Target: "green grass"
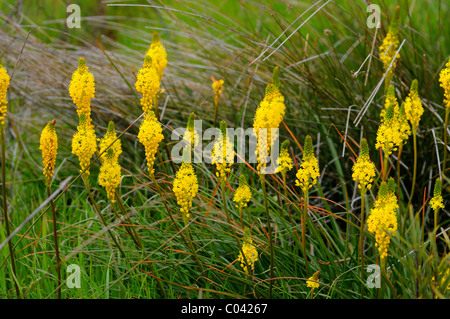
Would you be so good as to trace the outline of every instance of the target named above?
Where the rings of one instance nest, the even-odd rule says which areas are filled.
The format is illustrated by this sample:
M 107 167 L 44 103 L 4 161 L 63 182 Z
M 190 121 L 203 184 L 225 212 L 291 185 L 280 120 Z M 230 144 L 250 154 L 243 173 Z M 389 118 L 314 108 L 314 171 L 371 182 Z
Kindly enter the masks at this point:
M 64 1 L 41 1 L 21 6 L 10 22 L 0 30 L 0 59 L 10 75 L 15 71 L 8 97 L 8 111 L 6 128 L 8 205 L 13 230 L 46 199 L 39 144 L 40 130 L 55 117 L 59 146 L 53 192 L 67 176 L 78 177 L 78 160 L 71 152 L 71 139 L 79 122 L 67 88 L 79 56 L 84 56 L 96 80 L 96 96 L 91 105 L 98 138 L 104 135 L 108 121 L 114 120 L 118 132 L 124 131 L 141 113 L 140 105 L 126 81 L 133 87 L 154 29 L 158 32 L 168 52 L 169 63 L 162 81 L 166 92 L 159 98 L 160 110 L 167 100 L 162 122 L 169 149 L 174 145 L 168 139 L 171 129 L 186 126 L 188 116 L 193 110 L 206 128 L 213 126 L 214 110 L 211 76 L 225 79 L 224 90 L 219 107 L 219 120 L 225 119 L 230 127 L 250 127 L 274 67 L 280 66 L 282 90 L 287 106 L 284 122 L 292 134 L 282 125 L 280 131 L 281 139 L 290 139 L 296 165 L 287 175 L 288 197 L 284 195 L 280 176 L 267 176 L 268 201 L 275 245 L 273 298 L 310 298 L 311 291 L 306 285 L 307 274 L 297 235 L 301 237 L 302 190 L 295 186 L 295 175 L 303 154 L 292 137 L 302 143 L 307 133 L 312 136 L 321 171 L 320 186 L 310 189 L 310 223 L 306 230 L 310 272 L 320 270 L 320 287 L 314 291 L 314 298 L 360 298 L 362 282 L 358 252 L 360 202 L 358 189 L 350 176 L 361 136 L 368 139 L 372 159 L 381 171 L 381 153 L 374 148 L 380 110 L 384 102 L 383 88 L 379 90 L 360 124 L 356 127 L 354 120 L 382 77 L 382 64 L 378 57 L 379 48 L 396 4 L 379 0 L 383 28 L 378 30 L 370 68 L 366 59 L 371 52 L 375 30 L 366 27 L 367 11 L 362 3 L 350 1 L 331 1 L 267 59 L 271 48 L 256 62 L 252 63 L 270 43 L 286 31 L 273 46 L 278 47 L 323 1 L 287 30 L 289 25 L 314 3 L 308 1 L 288 2 L 267 0 L 262 3 L 230 0 L 217 3 L 206 1 L 155 1 L 150 4 L 174 10 L 151 7 L 114 6 L 98 1 L 81 1 L 82 29 L 67 29 L 64 22 L 67 16 Z M 56 204 L 63 280 L 67 279 L 66 265 L 78 264 L 82 271 L 80 289 L 70 289 L 63 283 L 62 298 L 163 298 L 158 279 L 167 298 L 268 298 L 270 269 L 270 260 L 264 199 L 258 175 L 244 164 L 233 165 L 224 204 L 211 164 L 195 164 L 200 190 L 194 201 L 189 230 L 204 273 L 198 267 L 190 249 L 174 226 L 163 204 L 164 199 L 180 228 L 184 226 L 172 189 L 174 173 L 164 148 L 159 148 L 164 162 L 155 160 L 156 178 L 163 195 L 163 199 L 147 174 L 143 146 L 137 141 L 138 123 L 122 135 L 124 154 L 120 157 L 123 179 L 118 191 L 143 245 L 142 249 L 137 248 L 122 224 L 111 229 L 125 251 L 125 257 L 118 252 L 98 218 L 80 179 L 62 193 Z M 434 240 L 432 211 L 428 204 L 439 169 L 435 142 L 442 162 L 443 156 L 443 90 L 439 87 L 438 74 L 450 55 L 450 40 L 445 21 L 450 9 L 445 1 L 398 1 L 401 8 L 400 41 L 405 40 L 395 78 L 398 99 L 404 100 L 414 78 L 419 79 L 419 90 L 425 110 L 418 130 L 419 166 L 412 212 L 406 212 L 407 197 L 411 188 L 413 156 L 412 136 L 403 149 L 401 220 L 405 226 L 392 240 L 387 265 L 391 267 L 390 278 L 394 289 L 383 283 L 382 298 L 444 298 L 450 295 L 444 290 L 450 279 L 433 286 L 432 279 L 449 268 L 448 209 L 449 183 L 444 181 L 443 196 L 447 207 L 440 212 L 440 228 L 445 231 Z M 56 282 L 51 210 L 45 212 L 39 214 L 14 237 L 18 283 L 24 298 L 56 298 Z M 258 247 L 259 256 L 252 278 L 247 277 L 237 261 L 239 251 L 231 227 L 242 243 L 243 233 L 231 191 L 237 188 L 239 174 L 245 174 L 254 196 L 244 212 L 245 225 L 251 229 L 254 244 Z M 92 163 L 90 183 L 95 201 L 110 224 L 116 220 L 104 191 L 97 183 L 99 165 Z M 0 298 L 16 298 L 6 247 L 0 251 Z M 365 265 L 379 263 L 373 235 L 366 231 Z M 7 1 L 0 4 L 0 25 L 10 13 L 17 1 Z M 379 185 L 377 181 L 365 200 L 367 215 L 377 195 Z M 364 288 L 364 298 L 378 298 L 378 289 Z M 391 156 L 392 166 L 390 176 L 397 176 L 395 157 Z M 234 223 L 229 224 L 223 208 L 226 204 Z M 98 48 L 97 38 L 111 59 Z M 6 236 L 0 226 L 0 244 Z M 30 30 L 29 41 L 24 48 L 24 41 Z M 343 153 L 345 135 L 348 143 Z

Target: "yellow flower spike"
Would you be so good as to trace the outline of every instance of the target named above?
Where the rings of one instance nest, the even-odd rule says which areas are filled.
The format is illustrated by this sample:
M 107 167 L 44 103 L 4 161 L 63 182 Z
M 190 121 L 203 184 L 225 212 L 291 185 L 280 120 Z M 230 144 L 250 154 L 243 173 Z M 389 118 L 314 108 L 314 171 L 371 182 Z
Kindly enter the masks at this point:
M 196 148 L 199 144 L 199 137 L 198 133 L 195 129 L 195 114 L 193 111 L 189 116 L 185 133 L 183 137 L 187 144 L 190 144 L 191 148 Z
M 289 147 L 290 143 L 289 140 L 286 140 L 282 143 L 279 157 L 277 161 L 278 167 L 276 173 L 280 173 L 284 174 L 293 168 L 293 160 L 290 155 L 289 152 Z
M 139 129 L 138 138 L 140 142 L 144 147 L 146 156 L 148 171 L 150 175 L 154 174 L 154 168 L 153 168 L 156 155 L 159 143 L 165 138 L 162 132 L 162 126 L 157 120 L 153 112 L 151 110 L 144 119 Z
M 271 83 L 267 85 L 264 98 L 261 102 L 256 111 L 253 127 L 254 134 L 257 139 L 257 148 L 256 152 L 258 163 L 257 172 L 261 173 L 261 168 L 266 166 L 272 145 L 277 136 L 271 136 L 271 129 L 277 129 L 282 121 L 285 113 L 285 108 L 284 98 L 280 91 L 279 68 L 275 67 L 273 74 Z M 260 129 L 267 129 L 266 139 L 264 136 L 260 136 Z
M 117 139 L 117 135 L 115 131 L 115 126 L 113 121 L 109 121 L 107 131 L 103 138 L 101 139 L 100 140 L 99 146 L 102 159 L 105 160 L 106 156 L 107 156 L 106 152 L 104 152 L 107 148 L 112 149 L 113 154 L 116 159 L 119 157 L 122 152 L 122 147 L 121 140 Z
M 56 119 L 48 123 L 44 128 L 41 133 L 40 142 L 40 150 L 42 151 L 43 163 L 43 173 L 45 177 L 47 186 L 50 186 L 51 181 L 54 171 L 56 160 L 58 144 L 57 133 L 56 135 L 55 127 Z
M 380 114 L 380 118 L 381 122 L 383 122 L 385 117 L 385 113 L 388 107 L 392 105 L 397 105 L 399 104 L 395 94 L 395 89 L 393 85 L 390 85 L 388 88 L 384 104 L 384 108 L 381 110 Z M 399 110 L 397 107 L 395 116 L 398 116 Z
M 215 105 L 218 105 L 223 89 L 224 80 L 215 80 L 214 77 L 212 78 L 213 82 L 212 87 L 214 91 L 215 95 L 215 99 L 214 101 Z
M 308 278 L 307 283 L 307 287 L 312 288 L 312 289 L 319 288 L 319 282 L 318 284 L 320 271 L 316 271 L 312 276 Z
M 374 163 L 370 159 L 369 151 L 369 147 L 366 139 L 364 137 L 361 141 L 361 145 L 360 154 L 352 168 L 353 173 L 352 176 L 353 180 L 358 183 L 358 188 L 360 189 L 364 187 L 370 190 L 372 185 L 373 180 L 376 174 L 376 169 Z
M 238 259 L 240 263 L 241 266 L 247 274 L 250 274 L 254 269 L 254 265 L 257 260 L 258 260 L 258 254 L 257 249 L 252 243 L 251 233 L 249 229 L 245 227 L 244 232 L 244 242 L 242 248 L 242 252 L 239 253 Z
M 162 43 L 159 38 L 158 34 L 155 30 L 153 33 L 151 46 L 150 47 L 146 55 L 150 56 L 153 62 L 153 64 L 158 73 L 160 79 L 161 77 L 162 79 L 164 69 L 166 68 L 168 62 L 167 59 L 167 53 Z
M 227 125 L 225 121 L 222 121 L 220 124 L 221 135 L 218 140 L 214 145 L 213 149 L 211 153 L 211 163 L 216 165 L 217 171 L 216 176 L 222 180 L 225 180 L 229 172 L 234 161 L 234 149 L 233 145 L 229 139 L 227 135 Z
M 142 97 L 140 101 L 144 113 L 148 114 L 151 110 L 153 106 L 155 96 L 159 93 L 160 89 L 160 77 L 152 61 L 153 61 L 151 55 L 146 55 L 143 66 L 139 71 L 137 75 L 137 79 L 135 85 L 137 92 L 141 93 Z
M 183 162 L 179 170 L 177 171 L 176 176 L 173 182 L 173 191 L 177 200 L 184 223 L 187 224 L 190 216 L 190 212 L 189 211 L 192 205 L 193 198 L 197 195 L 198 189 L 198 180 L 193 167 L 191 163 Z
M 396 56 L 399 46 L 399 41 L 398 36 L 400 21 L 400 8 L 398 5 L 395 10 L 393 19 L 389 27 L 388 32 L 381 45 L 379 49 L 380 58 L 383 64 L 383 68 L 385 73 L 387 71 L 392 61 L 392 66 L 386 76 L 385 81 L 386 84 L 390 83 L 393 75 L 393 71 L 395 70 L 397 62 L 400 57 L 400 53 Z M 394 62 L 393 62 L 394 56 L 395 58 Z
M 418 94 L 418 83 L 417 78 L 412 82 L 410 92 L 404 103 L 406 118 L 410 121 L 412 128 L 417 128 L 419 124 L 421 116 L 424 112 L 424 107 L 423 109 L 422 103 Z
M 80 58 L 78 62 L 78 66 L 77 70 L 73 73 L 71 81 L 69 87 L 69 93 L 74 103 L 77 107 L 77 112 L 80 117 L 83 113 L 85 115 L 88 122 L 90 123 L 91 107 L 91 100 L 95 94 L 95 86 L 94 77 L 87 66 L 84 58 Z
M 239 179 L 239 186 L 236 190 L 233 197 L 233 201 L 238 204 L 235 207 L 240 208 L 246 207 L 252 196 L 252 194 L 250 188 L 247 183 L 246 179 L 244 175 L 241 175 Z
M 10 85 L 10 77 L 7 72 L 7 70 L 3 67 L 1 63 L 0 64 L 0 125 L 4 125 L 5 124 L 4 120 L 6 115 L 7 109 L 7 103 L 8 103 L 6 99 L 7 95 L 7 91 Z
M 89 166 L 92 156 L 97 150 L 95 130 L 88 120 L 88 118 L 84 114 L 80 114 L 79 124 L 77 128 L 77 131 L 73 137 L 72 142 L 72 153 L 78 157 L 81 169 L 80 172 L 81 172 Z M 91 174 L 90 173 L 88 168 L 85 173 L 87 175 Z
M 398 226 L 396 211 L 398 207 L 397 198 L 395 194 L 395 181 L 390 177 L 389 183 L 383 182 L 382 183 L 379 190 L 378 197 L 373 207 L 370 212 L 367 222 L 368 227 L 368 231 L 375 235 L 376 244 L 375 245 L 379 252 L 381 259 L 385 259 L 388 255 L 388 250 L 390 242 L 392 236 L 394 236 Z
M 320 175 L 319 170 L 318 161 L 314 154 L 312 139 L 309 134 L 305 139 L 304 150 L 303 154 L 302 163 L 296 175 L 296 179 L 295 184 L 301 188 L 303 192 L 307 192 L 311 187 L 317 183 L 317 180 Z
M 403 144 L 404 144 L 408 141 L 407 140 L 411 134 L 411 127 L 407 119 L 405 109 L 405 105 L 403 102 L 399 110 L 398 121 L 400 138 Z
M 435 212 L 439 210 L 440 208 L 444 208 L 443 199 L 442 194 L 441 196 L 442 187 L 442 183 L 440 178 L 438 178 L 435 183 L 433 195 L 433 198 L 431 199 L 429 204 Z
M 384 156 L 387 157 L 394 151 L 397 150 L 397 147 L 403 144 L 403 136 L 401 130 L 400 123 L 395 115 L 395 114 L 400 112 L 395 110 L 399 106 L 394 104 L 394 105 L 389 106 L 386 110 L 384 120 L 379 127 L 377 133 L 376 142 L 375 146 L 377 149 L 381 147 L 384 152 Z
M 105 151 L 106 155 L 100 169 L 98 180 L 100 186 L 104 187 L 107 193 L 107 196 L 111 203 L 115 203 L 115 192 L 121 180 L 121 168 L 118 162 L 117 156 L 112 148 L 109 148 L 106 152 Z
M 446 108 L 450 108 L 450 59 L 445 66 L 445 68 L 441 70 L 440 75 L 439 82 L 440 80 L 440 85 L 444 90 L 444 104 Z

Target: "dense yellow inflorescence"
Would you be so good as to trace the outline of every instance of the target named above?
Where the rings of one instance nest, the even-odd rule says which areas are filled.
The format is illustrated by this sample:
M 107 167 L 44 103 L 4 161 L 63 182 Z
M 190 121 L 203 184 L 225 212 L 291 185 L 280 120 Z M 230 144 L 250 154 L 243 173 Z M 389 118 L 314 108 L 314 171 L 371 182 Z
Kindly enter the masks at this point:
M 224 129 L 221 133 L 221 135 L 214 145 L 211 154 L 211 163 L 216 166 L 217 171 L 216 176 L 222 180 L 225 180 L 227 176 L 231 169 L 231 167 L 234 161 L 234 149 L 233 145 L 226 134 L 226 124 Z M 221 125 L 222 126 L 224 122 L 222 122 Z
M 117 135 L 115 131 L 114 125 L 113 121 L 109 122 L 107 131 L 105 135 L 102 139 L 99 140 L 99 144 L 100 152 L 102 158 L 104 161 L 108 153 L 104 151 L 109 147 L 112 151 L 112 153 L 116 159 L 121 155 L 122 151 L 122 147 L 121 140 L 117 139 Z
M 79 64 L 77 70 L 73 73 L 71 81 L 69 87 L 69 93 L 74 103 L 77 107 L 77 112 L 80 117 L 83 113 L 90 124 L 91 104 L 91 100 L 95 94 L 95 86 L 94 77 L 87 66 L 84 58 L 79 58 Z
M 391 238 L 397 230 L 397 219 L 396 212 L 398 207 L 397 198 L 393 190 L 389 190 L 386 182 L 382 182 L 376 202 L 370 212 L 367 222 L 369 232 L 375 235 L 376 244 L 375 244 L 378 249 L 381 259 L 385 259 L 388 255 L 388 250 Z
M 162 43 L 159 38 L 158 34 L 155 30 L 153 33 L 152 42 L 150 47 L 146 55 L 150 56 L 152 61 L 153 65 L 157 71 L 159 78 L 162 78 L 164 69 L 166 68 L 168 62 L 167 59 L 167 53 Z
M 265 167 L 268 161 L 268 156 L 270 156 L 272 144 L 277 137 L 277 133 L 276 132 L 272 135 L 271 129 L 278 129 L 281 122 L 282 122 L 285 112 L 285 108 L 284 98 L 279 89 L 280 84 L 278 77 L 278 67 L 276 67 L 274 71 L 272 82 L 267 87 L 265 96 L 256 111 L 253 127 L 254 134 L 257 139 L 257 148 L 256 152 L 258 163 L 257 171 L 260 173 L 262 167 Z
M 302 161 L 301 165 L 296 175 L 296 179 L 295 184 L 301 188 L 303 192 L 307 192 L 311 187 L 317 183 L 317 180 L 320 175 L 318 161 L 314 154 L 313 150 L 312 141 L 311 137 L 308 135 L 305 140 L 305 144 L 304 149 Z
M 215 105 L 218 105 L 223 89 L 224 80 L 220 79 L 222 80 L 213 80 L 212 88 L 213 88 L 215 95 L 215 99 L 214 101 Z
M 293 160 L 289 153 L 288 145 L 290 144 L 286 143 L 287 146 L 283 147 L 283 144 L 282 146 L 279 157 L 277 161 L 278 166 L 276 172 L 284 174 L 293 168 Z
M 106 155 L 102 164 L 100 168 L 100 171 L 98 179 L 100 186 L 104 187 L 107 193 L 107 196 L 111 203 L 115 203 L 115 192 L 120 183 L 121 179 L 121 168 L 118 162 L 118 159 L 111 148 L 106 151 Z
M 308 278 L 307 283 L 307 287 L 312 288 L 312 289 L 319 288 L 319 282 L 318 284 L 320 271 L 316 271 L 312 276 Z
M 140 142 L 144 146 L 145 150 L 146 157 L 148 170 L 149 174 L 154 174 L 154 168 L 153 168 L 158 147 L 160 142 L 163 140 L 164 136 L 162 132 L 162 126 L 157 120 L 153 112 L 149 112 L 147 117 L 145 117 L 139 129 L 138 138 Z
M 404 106 L 406 117 L 411 124 L 412 128 L 417 128 L 419 124 L 421 117 L 424 112 L 424 107 L 423 109 L 422 103 L 418 94 L 418 84 L 417 80 L 414 80 L 411 86 L 410 92 L 404 103 Z
M 397 147 L 403 144 L 407 135 L 405 135 L 404 126 L 404 122 L 400 121 L 400 119 L 394 115 L 398 112 L 395 109 L 399 106 L 394 104 L 390 106 L 386 109 L 384 120 L 379 127 L 377 132 L 376 143 L 375 148 L 382 148 L 384 152 L 384 156 L 387 157 L 394 151 L 397 150 Z
M 42 151 L 43 165 L 43 173 L 45 177 L 47 187 L 50 186 L 51 181 L 54 171 L 56 160 L 58 144 L 57 136 L 54 125 L 55 125 L 55 121 L 50 121 L 44 128 L 41 133 L 40 142 L 40 150 Z
M 0 64 L 0 124 L 2 127 L 5 123 L 4 120 L 6 115 L 7 109 L 7 103 L 8 103 L 6 99 L 7 95 L 7 91 L 9 87 L 10 83 L 10 78 L 8 74 L 6 69 Z
M 80 172 L 87 168 L 90 164 L 90 161 L 97 148 L 95 131 L 93 127 L 87 120 L 84 116 L 80 116 L 80 123 L 77 128 L 77 131 L 73 137 L 72 142 L 72 153 L 78 157 L 81 169 Z M 84 175 L 89 175 L 90 173 L 88 168 Z
M 255 263 L 258 259 L 258 255 L 257 248 L 251 243 L 253 242 L 250 233 L 250 232 L 247 227 L 245 230 L 244 241 L 242 248 L 242 251 L 240 251 L 238 258 L 239 261 L 241 266 L 247 274 L 250 274 L 254 269 L 254 265 Z
M 154 65 L 152 58 L 148 54 L 145 58 L 143 67 L 138 72 L 135 86 L 137 91 L 142 94 L 142 98 L 140 100 L 141 105 L 144 113 L 148 114 L 151 110 L 153 106 L 155 98 L 159 92 L 160 88 L 160 77 L 157 70 Z
M 442 183 L 440 179 L 438 178 L 436 181 L 434 188 L 433 195 L 433 196 L 429 203 L 433 210 L 436 211 L 440 209 L 440 208 L 444 208 L 443 199 L 441 192 L 442 192 Z
M 373 180 L 376 174 L 376 169 L 374 163 L 370 159 L 369 152 L 369 148 L 366 139 L 361 140 L 361 149 L 360 154 L 352 168 L 353 173 L 352 176 L 353 180 L 358 183 L 358 188 L 360 189 L 365 188 L 370 190 L 372 185 Z
M 236 206 L 237 208 L 241 208 L 246 207 L 252 196 L 252 194 L 250 188 L 247 184 L 241 182 L 239 186 L 236 190 L 233 197 L 233 200 L 236 204 L 237 202 Z
M 390 26 L 387 34 L 379 48 L 380 59 L 383 64 L 383 68 L 386 75 L 385 79 L 385 83 L 389 84 L 393 76 L 393 73 L 396 67 L 397 62 L 400 58 L 400 53 L 396 54 L 399 48 L 399 38 L 398 38 L 400 18 L 399 14 L 400 12 L 399 7 L 396 7 L 395 13 Z
M 181 167 L 176 174 L 176 176 L 173 182 L 173 191 L 177 200 L 177 202 L 180 207 L 180 211 L 182 215 L 184 221 L 186 224 L 190 216 L 189 210 L 192 206 L 192 200 L 196 195 L 198 191 L 198 181 L 193 167 L 191 163 L 182 163 Z
M 450 60 L 449 60 L 446 65 L 444 69 L 441 70 L 440 75 L 439 82 L 440 80 L 440 85 L 444 90 L 444 104 L 446 108 L 450 108 Z

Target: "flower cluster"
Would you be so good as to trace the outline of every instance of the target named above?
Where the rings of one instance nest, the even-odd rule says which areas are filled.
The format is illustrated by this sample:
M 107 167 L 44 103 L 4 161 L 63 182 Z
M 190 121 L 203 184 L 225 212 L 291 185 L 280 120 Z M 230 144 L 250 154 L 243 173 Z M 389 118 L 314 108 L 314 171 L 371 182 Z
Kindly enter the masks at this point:
M 308 278 L 307 283 L 307 287 L 312 288 L 312 289 L 319 288 L 319 282 L 318 284 L 320 271 L 316 271 L 312 276 Z
M 138 138 L 140 142 L 144 146 L 145 150 L 146 157 L 148 170 L 149 174 L 154 174 L 154 168 L 153 168 L 156 155 L 159 143 L 163 140 L 164 137 L 162 133 L 162 126 L 157 120 L 153 112 L 151 110 L 144 119 L 139 129 Z
M 424 112 L 424 107 L 423 109 L 422 103 L 418 94 L 418 81 L 414 80 L 412 83 L 409 95 L 406 99 L 404 105 L 406 117 L 410 122 L 413 129 L 418 127 L 419 123 L 421 117 Z
M 150 47 L 146 55 L 151 57 L 151 59 L 155 68 L 156 69 L 160 79 L 162 78 L 164 69 L 166 68 L 168 62 L 167 59 L 167 54 L 165 49 L 162 43 L 159 38 L 158 34 L 155 30 L 153 33 L 151 46 Z
M 387 157 L 401 145 L 404 141 L 404 136 L 401 131 L 400 120 L 399 122 L 398 117 L 395 116 L 396 110 L 394 109 L 398 108 L 398 105 L 392 105 L 387 108 L 385 113 L 384 120 L 379 127 L 377 132 L 376 143 L 375 148 L 382 148 L 384 152 L 384 156 Z
M 396 211 L 398 207 L 397 198 L 395 194 L 395 188 L 391 185 L 396 185 L 392 178 L 389 178 L 389 184 L 383 181 L 379 190 L 378 197 L 373 207 L 370 212 L 367 222 L 369 232 L 375 235 L 376 244 L 375 244 L 378 249 L 381 259 L 388 257 L 388 249 L 390 242 L 391 236 L 395 235 L 397 228 L 397 220 Z
M 84 171 L 90 164 L 90 160 L 97 149 L 95 132 L 93 126 L 88 122 L 87 117 L 83 114 L 81 114 L 79 124 L 77 128 L 77 131 L 73 137 L 72 142 L 72 153 L 78 157 L 79 159 L 81 169 L 80 172 Z M 85 172 L 86 175 L 90 175 L 89 168 Z
M 238 204 L 235 207 L 240 208 L 246 207 L 252 196 L 252 194 L 249 186 L 248 186 L 244 175 L 241 175 L 239 179 L 239 186 L 236 190 L 233 197 L 233 201 Z
M 192 206 L 192 200 L 196 195 L 198 191 L 198 181 L 193 167 L 191 163 L 185 163 L 184 161 L 179 169 L 173 182 L 173 191 L 176 197 L 178 205 L 180 206 L 180 211 L 182 214 L 183 219 L 186 224 L 190 216 L 189 210 Z
M 40 142 L 40 150 L 42 151 L 43 165 L 43 173 L 46 179 L 46 185 L 50 187 L 51 179 L 54 173 L 54 167 L 55 167 L 58 144 L 57 134 L 54 127 L 56 122 L 57 121 L 53 120 L 48 123 L 44 128 L 41 133 Z
M 99 185 L 105 188 L 107 193 L 107 196 L 111 203 L 115 203 L 115 191 L 120 183 L 121 179 L 121 168 L 119 164 L 113 149 L 109 148 L 106 152 L 106 155 L 104 159 L 100 168 L 100 173 L 98 179 Z
M 234 161 L 234 149 L 233 145 L 229 139 L 226 132 L 227 128 L 226 122 L 222 121 L 220 125 L 221 135 L 214 145 L 211 154 L 211 163 L 216 165 L 217 173 L 216 171 L 216 176 L 222 180 L 226 179 L 227 175 L 230 171 L 232 165 Z
M 69 87 L 69 93 L 73 100 L 73 102 L 77 107 L 77 112 L 80 117 L 83 113 L 90 124 L 91 104 L 91 100 L 95 94 L 95 86 L 94 77 L 87 66 L 84 58 L 80 58 L 78 62 L 78 66 L 77 70 L 73 73 L 71 81 Z
M 122 147 L 121 140 L 117 139 L 117 135 L 115 131 L 115 126 L 113 121 L 109 121 L 107 131 L 103 138 L 99 140 L 99 143 L 100 153 L 103 160 L 105 159 L 107 155 L 105 151 L 107 148 L 112 149 L 112 152 L 116 159 L 119 157 L 122 152 Z
M 450 59 L 443 70 L 440 72 L 440 76 L 439 81 L 440 81 L 440 85 L 444 90 L 444 103 L 446 107 L 446 108 L 450 108 Z
M 444 208 L 443 199 L 442 194 L 441 196 L 442 188 L 442 183 L 440 178 L 439 177 L 436 181 L 434 188 L 433 197 L 430 201 L 430 203 L 429 203 L 433 210 L 436 211 L 440 209 L 440 208 Z
M 289 153 L 289 144 L 290 146 L 289 140 L 286 140 L 282 143 L 279 157 L 277 161 L 278 166 L 276 171 L 277 173 L 286 174 L 286 172 L 292 169 L 293 165 L 293 160 Z
M 361 141 L 361 147 L 360 154 L 352 168 L 353 173 L 352 176 L 353 180 L 358 183 L 358 189 L 366 188 L 370 190 L 372 185 L 373 180 L 376 174 L 375 164 L 370 160 L 369 151 L 367 140 L 364 137 Z
M 190 145 L 191 149 L 197 147 L 199 144 L 200 139 L 198 133 L 195 129 L 195 114 L 193 111 L 189 116 L 185 133 L 184 132 L 183 140 L 189 145 Z
M 143 66 L 139 71 L 137 75 L 137 79 L 135 85 L 138 92 L 142 94 L 142 97 L 140 101 L 144 113 L 148 114 L 151 110 L 153 106 L 154 100 L 160 89 L 160 77 L 156 68 L 155 67 L 151 55 L 146 55 Z
M 216 106 L 218 105 L 223 89 L 224 80 L 215 80 L 213 77 L 213 82 L 212 87 L 214 91 L 215 95 L 215 99 L 214 102 Z
M 393 75 L 393 72 L 396 66 L 396 62 L 400 57 L 400 53 L 397 53 L 399 46 L 399 41 L 398 37 L 400 18 L 400 8 L 396 7 L 393 19 L 391 23 L 387 34 L 379 48 L 380 55 L 380 59 L 382 62 L 385 73 L 389 69 L 390 71 L 386 74 L 385 83 L 389 83 Z M 392 65 L 390 69 L 389 68 L 390 66 L 392 62 Z
M 274 70 L 271 83 L 266 88 L 265 96 L 256 110 L 253 127 L 254 134 L 257 139 L 257 148 L 256 152 L 258 163 L 257 171 L 260 172 L 261 168 L 267 164 L 268 158 L 273 143 L 277 136 L 275 131 L 273 135 L 270 129 L 278 129 L 281 122 L 282 122 L 285 112 L 284 98 L 279 89 L 280 85 L 278 72 L 278 66 Z
M 307 192 L 311 187 L 317 183 L 317 180 L 320 175 L 319 170 L 318 161 L 314 154 L 311 136 L 308 135 L 305 139 L 304 149 L 303 154 L 302 163 L 296 175 L 296 179 L 295 184 L 302 188 L 303 192 Z
M 252 244 L 252 240 L 250 231 L 247 227 L 244 231 L 244 242 L 242 248 L 242 252 L 239 253 L 238 259 L 240 263 L 241 266 L 247 274 L 250 274 L 254 269 L 254 265 L 255 263 L 258 259 L 258 255 L 257 248 Z
M 5 68 L 0 64 L 0 126 L 2 126 L 5 124 L 4 121 L 6 115 L 7 109 L 7 103 L 8 103 L 6 99 L 7 93 L 10 83 L 10 78 Z

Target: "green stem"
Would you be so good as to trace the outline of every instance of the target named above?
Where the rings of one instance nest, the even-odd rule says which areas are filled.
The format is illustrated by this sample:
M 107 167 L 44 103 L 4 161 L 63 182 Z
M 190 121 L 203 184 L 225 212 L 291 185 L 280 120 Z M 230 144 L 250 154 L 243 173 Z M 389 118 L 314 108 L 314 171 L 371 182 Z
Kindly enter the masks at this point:
M 306 235 L 306 228 L 308 217 L 308 191 L 303 191 L 304 203 L 303 215 L 302 230 L 302 247 L 304 255 L 305 262 L 307 275 L 309 277 L 310 275 L 308 258 L 307 254 Z
M 9 237 L 10 233 L 9 218 L 8 216 L 6 190 L 6 162 L 5 140 L 4 127 L 2 124 L 0 130 L 2 145 L 2 183 L 3 205 L 3 209 L 5 222 L 6 232 L 6 237 Z M 8 243 L 10 254 L 11 263 L 13 274 L 13 280 L 16 292 L 17 298 L 21 299 L 20 291 L 18 285 L 16 281 L 17 276 L 16 275 L 16 270 L 15 263 L 14 252 L 11 239 Z
M 51 208 L 52 208 L 53 228 L 54 240 L 55 248 L 56 260 L 57 266 L 56 264 L 57 272 L 58 283 L 57 298 L 61 300 L 61 269 L 59 249 L 58 242 L 57 232 L 57 228 L 56 213 L 53 200 L 50 200 Z M 49 197 L 51 196 L 50 185 L 47 185 L 47 196 Z
M 412 129 L 413 135 L 414 155 L 414 161 L 413 176 L 412 189 L 411 187 L 410 197 L 407 206 L 407 211 L 408 211 L 411 204 L 414 193 L 415 186 L 416 182 L 417 160 L 417 139 L 416 135 L 417 131 L 417 127 L 412 126 L 414 127 Z
M 361 299 L 363 298 L 365 285 L 364 284 L 364 226 L 365 226 L 364 222 L 365 204 L 365 200 L 366 190 L 365 186 L 361 186 L 361 209 L 360 226 L 359 247 L 359 253 L 361 260 Z
M 267 226 L 269 235 L 270 257 L 270 279 L 274 278 L 274 253 L 273 242 L 271 224 L 270 214 L 268 206 L 267 193 L 266 191 L 265 178 L 264 174 L 261 174 L 260 177 L 261 184 L 263 189 L 265 207 L 267 222 Z M 271 299 L 272 298 L 273 280 L 270 280 L 269 289 L 269 299 Z
M 400 170 L 401 156 L 403 147 L 403 143 L 402 145 L 400 145 L 398 154 L 397 163 L 397 185 L 398 189 L 399 217 L 399 229 L 402 230 L 402 224 L 403 220 L 402 211 L 401 193 L 400 174 Z
M 388 154 L 384 154 L 383 167 L 383 181 L 386 181 L 387 180 L 388 166 L 388 156 L 385 156 Z

